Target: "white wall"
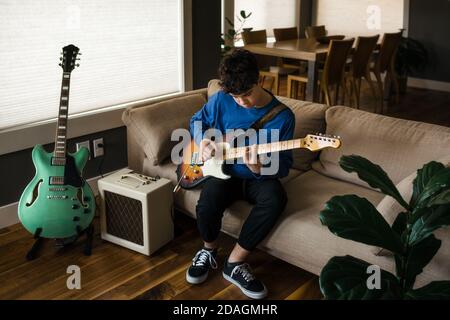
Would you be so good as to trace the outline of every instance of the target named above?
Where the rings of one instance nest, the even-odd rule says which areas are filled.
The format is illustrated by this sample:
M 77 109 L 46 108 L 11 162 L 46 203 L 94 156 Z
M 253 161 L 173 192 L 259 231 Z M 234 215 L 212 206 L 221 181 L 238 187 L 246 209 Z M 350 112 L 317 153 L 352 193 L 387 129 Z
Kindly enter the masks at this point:
M 350 36 L 381 34 L 385 32 L 396 32 L 403 27 L 404 11 L 404 0 L 316 0 L 313 15 L 313 21 L 315 25 L 325 25 L 330 35 L 339 34 Z
M 273 37 L 273 28 L 279 28 L 292 27 L 296 26 L 297 20 L 296 11 L 297 13 L 297 0 L 235 0 L 234 8 L 235 16 L 239 14 L 241 10 L 245 10 L 247 14 L 252 11 L 251 17 L 247 21 L 244 27 L 251 27 L 255 30 L 266 29 L 269 37 Z M 235 25 L 237 29 L 240 25 L 240 21 L 239 23 L 235 17 Z

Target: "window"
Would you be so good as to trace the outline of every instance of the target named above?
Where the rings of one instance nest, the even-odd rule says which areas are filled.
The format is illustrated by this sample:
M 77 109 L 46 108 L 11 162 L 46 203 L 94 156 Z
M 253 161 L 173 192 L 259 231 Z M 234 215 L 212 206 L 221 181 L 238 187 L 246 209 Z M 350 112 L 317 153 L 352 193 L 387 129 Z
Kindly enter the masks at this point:
M 237 29 L 240 25 L 240 23 L 235 16 L 240 16 L 240 11 L 245 10 L 247 14 L 251 12 L 252 14 L 246 22 L 243 28 L 253 28 L 253 30 L 257 30 L 266 29 L 269 42 L 273 39 L 273 28 L 279 28 L 292 27 L 296 26 L 296 0 L 235 0 L 234 6 L 235 20 L 234 22 Z
M 42 0 L 38 1 L 21 1 L 7 0 L 0 3 L 0 42 L 2 46 L 0 53 L 0 130 L 20 125 L 56 118 L 58 111 L 62 69 L 58 65 L 61 48 L 69 44 L 73 44 L 80 48 L 80 67 L 73 70 L 71 78 L 69 113 L 72 115 L 151 97 L 182 91 L 184 78 L 183 72 L 182 23 L 182 0 L 117 0 L 113 1 L 91 0 L 67 1 Z
M 317 0 L 315 4 L 314 20 L 316 25 L 325 25 L 329 35 L 343 34 L 349 37 L 366 36 L 370 35 L 381 34 L 387 32 L 396 32 L 403 27 L 404 4 L 404 0 L 342 0 L 338 1 L 332 0 Z

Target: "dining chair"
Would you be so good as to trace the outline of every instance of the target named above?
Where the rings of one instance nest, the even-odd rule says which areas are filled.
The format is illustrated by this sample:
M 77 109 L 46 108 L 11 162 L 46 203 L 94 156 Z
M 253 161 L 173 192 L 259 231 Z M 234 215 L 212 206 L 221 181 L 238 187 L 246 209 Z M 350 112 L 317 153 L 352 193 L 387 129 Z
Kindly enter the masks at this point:
M 357 38 L 355 48 L 351 56 L 351 62 L 348 66 L 345 78 L 349 81 L 350 87 L 350 101 L 353 97 L 357 110 L 360 106 L 360 100 L 361 82 L 363 78 L 368 82 L 375 100 L 377 102 L 377 96 L 375 88 L 370 76 L 370 59 L 377 45 L 379 34 L 374 36 L 361 36 Z M 375 109 L 376 112 L 377 107 Z
M 306 38 L 317 38 L 321 37 L 326 36 L 328 32 L 327 31 L 324 25 L 319 25 L 321 26 L 310 26 L 306 27 L 305 34 Z
M 279 94 L 279 90 L 280 76 L 285 75 L 290 72 L 295 72 L 295 69 L 287 69 L 276 67 L 270 67 L 270 57 L 257 55 L 258 62 L 260 71 L 259 72 L 259 85 L 263 86 L 267 77 L 271 81 L 270 90 L 277 95 Z M 242 38 L 245 45 L 257 43 L 267 43 L 267 35 L 266 30 L 258 30 L 256 31 L 246 31 L 242 33 Z
M 346 89 L 344 78 L 346 61 L 353 44 L 354 40 L 353 38 L 346 40 L 332 40 L 329 45 L 328 51 L 323 70 L 318 72 L 320 73 L 319 77 L 320 91 L 322 99 L 329 107 L 338 103 L 339 93 L 340 89 L 342 89 L 343 99 L 345 99 Z M 299 85 L 302 93 L 302 100 L 305 100 L 306 84 L 308 80 L 306 73 L 301 75 L 289 75 L 288 80 L 287 89 L 289 98 L 293 97 L 292 93 L 297 93 Z M 335 98 L 332 102 L 331 95 L 331 89 L 334 85 L 335 89 Z
M 384 104 L 383 102 L 384 98 L 384 94 L 383 83 L 381 78 L 381 74 L 386 73 L 385 82 L 386 80 L 388 84 L 392 82 L 394 86 L 396 93 L 395 101 L 398 105 L 399 101 L 399 88 L 397 76 L 395 70 L 395 61 L 396 53 L 402 37 L 402 32 L 395 33 L 385 33 L 383 36 L 378 54 L 376 56 L 375 60 L 371 66 L 370 71 L 375 75 L 377 82 L 378 89 L 380 97 L 380 112 L 382 115 Z
M 273 30 L 274 36 L 276 41 L 294 40 L 299 38 L 297 27 L 292 27 L 288 28 L 274 28 Z M 291 68 L 298 69 L 300 73 L 306 71 L 306 65 L 301 61 L 296 59 L 286 58 L 280 58 L 279 65 L 284 68 Z

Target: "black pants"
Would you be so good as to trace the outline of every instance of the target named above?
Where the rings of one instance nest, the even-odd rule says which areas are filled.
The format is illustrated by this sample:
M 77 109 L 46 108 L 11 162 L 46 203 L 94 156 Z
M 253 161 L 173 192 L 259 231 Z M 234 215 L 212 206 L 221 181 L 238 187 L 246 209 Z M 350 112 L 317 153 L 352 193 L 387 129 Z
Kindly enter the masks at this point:
M 212 177 L 205 182 L 196 208 L 198 229 L 204 241 L 208 242 L 212 242 L 216 240 L 220 232 L 223 213 L 228 206 L 234 201 L 240 199 L 249 201 L 254 206 L 245 222 L 239 235 L 238 244 L 245 249 L 250 251 L 256 247 L 267 235 L 286 206 L 287 200 L 286 192 L 278 179 L 258 180 L 244 180 L 236 178 L 225 180 Z

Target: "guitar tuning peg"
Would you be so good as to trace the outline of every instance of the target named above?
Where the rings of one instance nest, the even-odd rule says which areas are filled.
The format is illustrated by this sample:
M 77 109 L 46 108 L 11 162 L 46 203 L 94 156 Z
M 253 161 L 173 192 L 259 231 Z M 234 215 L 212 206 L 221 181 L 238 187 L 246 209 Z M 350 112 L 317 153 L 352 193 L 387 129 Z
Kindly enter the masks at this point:
M 79 51 L 78 55 L 82 55 L 81 51 L 80 53 Z
M 59 66 L 62 66 L 61 62 L 60 64 L 59 62 Z
M 74 65 L 77 67 L 78 67 L 81 65 L 79 64 Z
M 75 60 L 82 60 L 80 58 L 76 58 Z

